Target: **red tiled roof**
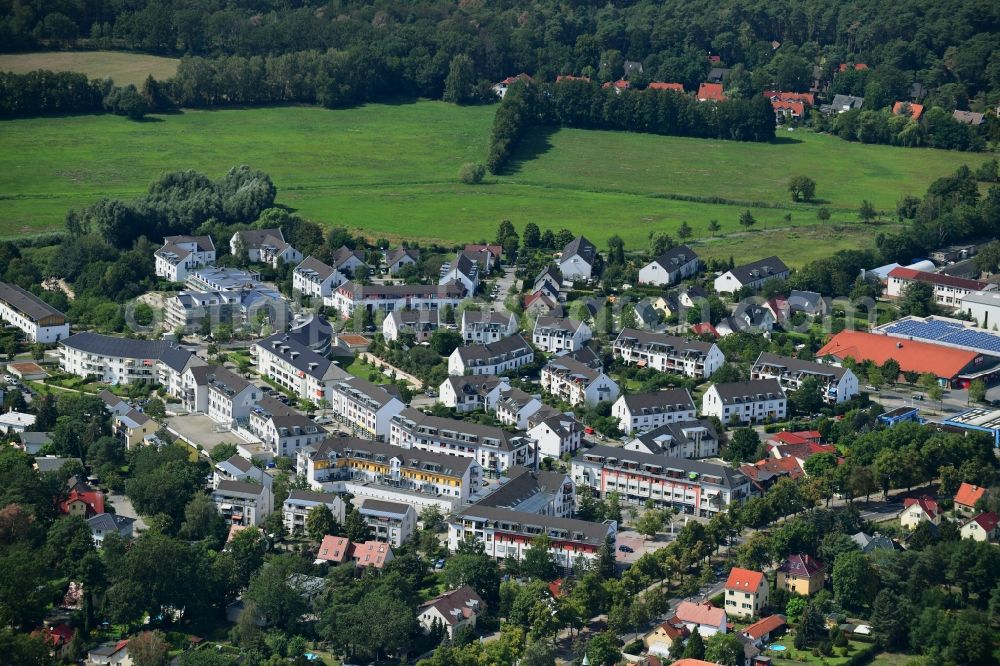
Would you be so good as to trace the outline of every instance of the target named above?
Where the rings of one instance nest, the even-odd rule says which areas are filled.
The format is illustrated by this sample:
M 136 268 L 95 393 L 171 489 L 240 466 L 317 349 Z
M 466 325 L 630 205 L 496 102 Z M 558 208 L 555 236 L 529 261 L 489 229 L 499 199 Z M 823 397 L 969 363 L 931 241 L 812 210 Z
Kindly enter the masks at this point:
M 673 624 L 669 622 L 665 622 L 659 625 L 659 627 L 664 633 L 672 641 L 678 638 L 686 638 L 690 633 L 686 626 L 682 624 Z
M 553 598 L 557 599 L 562 595 L 561 586 L 564 580 L 560 579 L 557 579 L 549 583 L 547 587 L 549 591 Z
M 742 633 L 754 640 L 758 640 L 771 633 L 786 626 L 786 617 L 776 614 L 764 618 L 746 627 Z
M 66 500 L 60 503 L 60 508 L 63 513 L 69 513 L 69 506 L 75 502 L 80 501 L 84 502 L 88 508 L 86 512 L 88 516 L 105 513 L 104 499 L 101 491 L 95 489 L 83 491 L 74 488 L 70 492 Z
M 771 458 L 762 460 L 752 464 L 744 464 L 740 466 L 740 471 L 755 481 L 760 481 L 760 472 L 766 472 L 778 476 L 788 476 L 793 479 L 801 477 L 805 474 L 794 457 L 787 457 L 785 458 L 775 459 Z
M 648 89 L 655 90 L 672 90 L 684 93 L 684 88 L 682 83 L 664 82 L 653 82 L 649 84 Z
M 904 108 L 909 107 L 909 114 L 912 119 L 916 120 L 920 118 L 924 110 L 924 106 L 920 104 L 898 101 L 896 101 L 891 112 L 895 115 L 902 115 Z
M 867 64 L 863 63 L 856 63 L 853 68 L 857 71 L 863 71 L 868 69 Z M 839 71 L 843 72 L 847 71 L 848 67 L 847 63 L 842 63 L 839 67 Z
M 954 500 L 955 504 L 972 507 L 985 495 L 986 489 L 982 487 L 963 482 L 955 496 Z
M 804 461 L 813 456 L 822 453 L 830 453 L 837 454 L 836 446 L 819 444 L 806 440 L 800 443 L 790 444 L 781 444 L 771 445 L 772 455 L 778 458 L 793 458 Z
M 630 88 L 630 82 L 623 79 L 621 79 L 614 82 L 607 82 L 603 84 L 602 88 L 608 88 L 612 87 L 616 88 L 620 90 L 625 90 Z
M 899 363 L 902 372 L 932 373 L 937 377 L 950 379 L 956 376 L 979 356 L 976 352 L 960 350 L 931 343 L 903 339 L 857 331 L 844 331 L 837 334 L 817 352 L 816 358 L 831 356 L 840 360 L 849 357 L 861 362 L 868 360 L 880 365 L 891 358 Z
M 772 101 L 793 102 L 803 102 L 811 106 L 815 106 L 815 97 L 813 93 L 802 93 L 781 91 L 771 90 L 763 91 L 763 95 Z
M 926 495 L 918 498 L 906 498 L 904 501 L 904 509 L 917 504 L 929 517 L 933 518 L 938 514 L 939 510 L 937 502 L 933 499 Z
M 785 573 L 810 577 L 814 575 L 825 571 L 825 565 L 809 555 L 804 553 L 789 555 L 777 570 Z
M 533 81 L 531 77 L 525 73 L 520 74 L 515 76 L 511 76 L 504 79 L 499 83 L 506 85 L 511 85 L 515 83 L 520 80 L 527 82 Z
M 696 97 L 700 100 L 722 101 L 727 99 L 724 93 L 723 85 L 718 83 L 701 83 Z
M 992 512 L 984 512 L 972 518 L 970 522 L 976 522 L 982 529 L 988 533 L 994 530 L 1000 522 L 1000 517 L 996 514 Z
M 371 540 L 360 544 L 352 543 L 352 558 L 360 568 L 370 566 L 379 569 L 383 567 L 392 556 L 391 549 L 387 543 Z
M 718 337 L 718 333 L 714 326 L 706 322 L 691 325 L 691 331 L 697 335 L 705 334 L 706 333 L 716 337 Z
M 317 553 L 317 559 L 320 560 L 340 563 L 344 562 L 350 557 L 351 545 L 350 541 L 346 538 L 327 535 L 323 539 Z
M 730 572 L 729 576 L 725 585 L 725 589 L 734 589 L 742 591 L 756 591 L 761 585 L 764 579 L 764 574 L 760 572 L 736 567 L 734 567 Z
M 488 252 L 498 258 L 502 256 L 502 246 L 494 244 L 466 244 L 464 248 L 464 252 Z
M 677 619 L 682 622 L 688 622 L 694 624 L 713 626 L 721 626 L 725 621 L 726 616 L 724 610 L 713 606 L 709 603 L 698 603 L 687 601 L 682 601 L 678 606 L 675 614 Z
M 717 666 L 717 664 L 713 662 L 708 662 L 703 660 L 691 658 L 683 658 L 672 663 L 670 666 Z
M 902 280 L 914 280 L 936 285 L 952 287 L 973 290 L 981 290 L 990 287 L 989 283 L 984 282 L 977 280 L 917 270 L 904 267 L 896 267 L 889 272 L 888 276 Z
M 776 111 L 782 111 L 786 110 L 795 115 L 801 116 L 805 114 L 804 103 L 799 101 L 789 101 L 775 100 L 771 102 L 772 108 Z
M 709 55 L 708 57 L 709 61 L 713 63 L 717 63 L 721 62 L 721 56 L 717 55 Z

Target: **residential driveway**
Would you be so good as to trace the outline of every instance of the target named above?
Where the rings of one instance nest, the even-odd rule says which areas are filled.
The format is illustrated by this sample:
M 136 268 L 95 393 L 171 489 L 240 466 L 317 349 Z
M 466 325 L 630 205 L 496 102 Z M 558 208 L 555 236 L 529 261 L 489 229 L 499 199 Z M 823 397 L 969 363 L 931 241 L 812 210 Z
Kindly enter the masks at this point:
M 504 269 L 503 276 L 499 277 L 495 283 L 499 289 L 497 297 L 493 302 L 495 308 L 499 311 L 501 310 L 507 297 L 512 289 L 516 281 L 515 272 L 514 268 L 508 267 Z
M 136 520 L 133 526 L 133 533 L 145 531 L 148 527 L 140 516 L 136 512 L 129 498 L 123 495 L 113 494 L 109 494 L 106 498 L 106 503 L 112 506 L 116 514 Z
M 204 414 L 190 414 L 181 416 L 173 416 L 166 419 L 167 429 L 173 434 L 194 447 L 201 446 L 205 451 L 210 453 L 213 448 L 221 443 L 246 444 L 245 440 L 229 430 L 220 429 L 220 425 Z

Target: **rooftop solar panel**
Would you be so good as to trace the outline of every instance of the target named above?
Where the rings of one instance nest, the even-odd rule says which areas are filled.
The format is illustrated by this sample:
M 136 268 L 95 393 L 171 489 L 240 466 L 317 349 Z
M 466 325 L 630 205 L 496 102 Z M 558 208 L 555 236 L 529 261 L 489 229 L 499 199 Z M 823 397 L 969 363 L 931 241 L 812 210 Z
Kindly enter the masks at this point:
M 982 352 L 1000 353 L 1000 335 L 992 332 L 970 328 L 959 322 L 952 322 L 937 320 L 924 321 L 915 319 L 908 319 L 891 323 L 880 328 L 883 332 L 898 336 L 904 336 L 920 340 L 932 341 L 951 346 L 959 347 Z

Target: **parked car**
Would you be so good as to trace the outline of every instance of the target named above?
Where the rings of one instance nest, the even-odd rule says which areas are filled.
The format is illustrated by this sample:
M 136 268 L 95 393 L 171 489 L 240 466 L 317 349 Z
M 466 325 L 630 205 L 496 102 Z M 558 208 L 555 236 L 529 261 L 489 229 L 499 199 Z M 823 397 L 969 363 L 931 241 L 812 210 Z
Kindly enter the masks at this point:
M 925 397 L 921 394 L 913 394 L 913 399 L 917 401 L 923 401 Z
M 634 549 L 629 546 L 623 544 L 619 546 L 618 550 L 624 553 L 635 553 Z

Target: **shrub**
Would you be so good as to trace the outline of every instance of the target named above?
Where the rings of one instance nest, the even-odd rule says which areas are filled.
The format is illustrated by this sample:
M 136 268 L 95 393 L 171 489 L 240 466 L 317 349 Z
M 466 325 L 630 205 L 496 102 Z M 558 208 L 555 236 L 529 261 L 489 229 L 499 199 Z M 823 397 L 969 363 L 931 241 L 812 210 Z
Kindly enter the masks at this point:
M 831 214 L 828 208 L 823 207 L 817 210 L 817 218 L 822 221 L 826 221 L 830 219 Z
M 486 172 L 485 166 L 479 163 L 466 163 L 461 168 L 459 172 L 460 179 L 463 183 L 471 185 L 481 183 Z

